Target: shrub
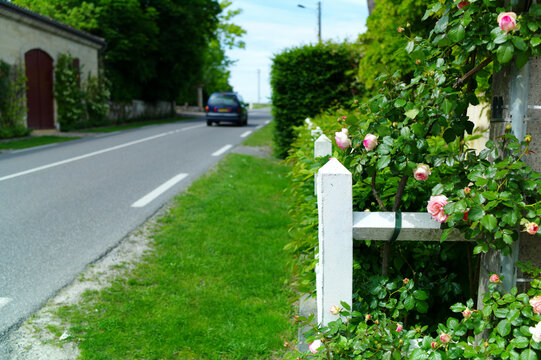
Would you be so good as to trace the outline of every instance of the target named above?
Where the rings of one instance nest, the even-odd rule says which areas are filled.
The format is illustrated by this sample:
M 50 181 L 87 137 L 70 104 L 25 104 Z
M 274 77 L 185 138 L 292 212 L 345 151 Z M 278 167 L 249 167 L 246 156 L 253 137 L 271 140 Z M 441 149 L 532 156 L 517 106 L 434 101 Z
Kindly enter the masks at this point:
M 0 60 L 0 138 L 8 138 L 27 135 L 30 131 L 25 127 L 24 121 L 27 110 L 24 99 L 26 88 L 26 79 L 20 67 L 10 65 Z
M 352 98 L 351 87 L 354 81 L 354 74 L 358 59 L 358 51 L 354 45 L 346 43 L 339 44 L 325 43 L 326 44 L 309 45 L 290 49 L 276 55 L 273 60 L 271 78 L 273 113 L 276 123 L 274 140 L 276 145 L 276 150 L 279 156 L 285 157 L 294 139 L 293 127 L 300 125 L 304 118 L 313 116 L 335 105 L 346 103 Z
M 55 69 L 55 75 L 54 94 L 57 105 L 58 122 L 62 131 L 66 131 L 99 125 L 101 125 L 105 122 L 108 109 L 109 90 L 105 79 L 92 76 L 89 74 L 87 80 L 81 84 L 81 71 L 78 67 L 74 65 L 74 58 L 69 54 L 61 54 L 57 61 Z

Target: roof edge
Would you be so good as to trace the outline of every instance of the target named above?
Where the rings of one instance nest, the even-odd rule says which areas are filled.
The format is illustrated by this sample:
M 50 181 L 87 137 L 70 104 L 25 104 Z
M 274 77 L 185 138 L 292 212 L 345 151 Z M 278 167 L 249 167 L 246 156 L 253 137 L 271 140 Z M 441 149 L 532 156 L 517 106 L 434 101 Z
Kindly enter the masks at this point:
M 58 21 L 25 8 L 18 5 L 13 4 L 4 0 L 0 0 L 0 8 L 4 8 L 11 11 L 42 22 L 75 35 L 81 38 L 88 40 L 97 44 L 101 45 L 102 47 L 106 45 L 106 41 L 102 38 L 93 35 Z

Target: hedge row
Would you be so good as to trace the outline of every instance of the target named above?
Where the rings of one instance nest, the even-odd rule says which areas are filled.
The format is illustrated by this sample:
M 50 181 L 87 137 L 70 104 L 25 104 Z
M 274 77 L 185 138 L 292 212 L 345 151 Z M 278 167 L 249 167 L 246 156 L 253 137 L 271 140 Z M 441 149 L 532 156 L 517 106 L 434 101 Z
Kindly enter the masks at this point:
M 293 127 L 300 125 L 306 117 L 312 117 L 333 106 L 340 105 L 352 100 L 356 70 L 359 58 L 359 48 L 349 43 L 329 43 L 310 45 L 289 49 L 275 56 L 272 64 L 271 78 L 273 113 L 276 124 L 274 139 L 277 155 L 285 157 L 294 139 Z

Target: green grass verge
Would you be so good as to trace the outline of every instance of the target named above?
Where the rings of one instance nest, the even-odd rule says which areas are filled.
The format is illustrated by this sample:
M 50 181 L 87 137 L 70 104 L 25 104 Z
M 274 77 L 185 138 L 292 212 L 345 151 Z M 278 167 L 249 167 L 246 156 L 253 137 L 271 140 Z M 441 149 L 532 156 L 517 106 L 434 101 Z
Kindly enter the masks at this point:
M 290 319 L 293 313 L 292 294 L 286 285 L 289 275 L 285 270 L 287 259 L 282 247 L 288 242 L 287 221 L 287 202 L 281 192 L 287 186 L 286 167 L 273 160 L 231 153 L 212 171 L 196 182 L 184 193 L 176 198 L 175 206 L 161 220 L 155 235 L 155 248 L 128 278 L 118 279 L 109 289 L 86 294 L 84 301 L 76 307 L 64 308 L 59 314 L 71 326 L 70 333 L 78 340 L 83 359 L 265 359 L 280 358 L 285 352 L 282 342 L 294 339 L 295 326 Z
M 54 143 L 63 142 L 78 139 L 81 137 L 73 137 L 51 136 L 38 136 L 36 137 L 30 137 L 14 140 L 0 142 L 0 150 L 14 150 L 23 149 L 40 146 L 46 145 Z
M 259 130 L 250 135 L 249 137 L 244 140 L 243 145 L 248 146 L 262 146 L 273 147 L 273 142 L 272 140 L 275 123 L 276 122 L 272 121 L 271 122 Z

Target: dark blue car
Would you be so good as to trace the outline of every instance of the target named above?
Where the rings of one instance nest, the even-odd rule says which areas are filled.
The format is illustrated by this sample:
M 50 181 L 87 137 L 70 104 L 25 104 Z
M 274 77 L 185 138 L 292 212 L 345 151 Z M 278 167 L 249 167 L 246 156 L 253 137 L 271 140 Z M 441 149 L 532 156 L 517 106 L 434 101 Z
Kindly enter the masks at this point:
M 247 125 L 248 121 L 248 114 L 246 106 L 242 98 L 239 94 L 232 92 L 220 92 L 216 93 L 213 93 L 209 98 L 205 109 L 207 126 L 212 126 L 213 123 L 219 124 L 221 122 L 231 122 L 241 126 Z

